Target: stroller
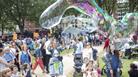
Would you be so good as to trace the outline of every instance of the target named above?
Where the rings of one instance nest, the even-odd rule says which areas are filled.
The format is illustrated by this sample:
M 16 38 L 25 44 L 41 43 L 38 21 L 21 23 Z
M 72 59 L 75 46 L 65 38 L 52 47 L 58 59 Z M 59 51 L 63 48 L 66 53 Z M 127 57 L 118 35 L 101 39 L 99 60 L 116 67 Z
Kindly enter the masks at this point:
M 61 59 L 61 57 L 53 57 L 50 59 L 49 68 L 49 69 L 51 77 L 56 77 L 62 75 L 63 75 L 63 63 Z
M 74 62 L 75 64 L 74 65 L 75 71 L 79 73 L 80 71 L 81 73 L 81 68 L 83 64 L 82 54 L 74 54 Z

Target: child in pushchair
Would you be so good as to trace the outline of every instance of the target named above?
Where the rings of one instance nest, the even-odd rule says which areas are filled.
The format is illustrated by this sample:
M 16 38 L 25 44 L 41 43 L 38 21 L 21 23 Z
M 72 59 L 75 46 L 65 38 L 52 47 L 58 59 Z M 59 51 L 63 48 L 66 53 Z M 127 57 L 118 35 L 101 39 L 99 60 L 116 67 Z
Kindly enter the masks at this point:
M 55 77 L 63 75 L 63 64 L 62 59 L 63 59 L 61 55 L 60 57 L 60 51 L 57 47 L 55 42 L 53 42 L 51 48 L 49 49 L 51 53 L 52 51 L 52 58 L 50 59 L 49 66 L 49 70 L 51 77 Z
M 76 72 L 81 72 L 81 68 L 83 64 L 82 55 L 83 54 L 74 54 L 74 67 Z
M 61 59 L 63 58 L 59 57 L 53 57 L 50 59 L 49 68 L 49 69 L 51 77 L 56 77 L 62 75 L 63 75 L 63 64 Z

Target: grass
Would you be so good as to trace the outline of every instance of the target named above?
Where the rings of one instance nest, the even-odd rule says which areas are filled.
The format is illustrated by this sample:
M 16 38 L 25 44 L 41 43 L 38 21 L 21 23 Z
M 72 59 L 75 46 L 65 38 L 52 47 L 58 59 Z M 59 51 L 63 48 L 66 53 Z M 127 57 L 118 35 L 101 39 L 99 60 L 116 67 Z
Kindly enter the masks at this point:
M 131 63 L 134 61 L 138 61 L 138 59 L 136 57 L 135 59 L 133 58 L 131 59 L 122 59 L 123 65 L 122 72 L 123 72 L 121 77 L 129 77 L 128 74 L 128 72 L 130 68 L 129 68 Z M 67 55 L 73 52 L 73 49 L 68 49 L 63 51 L 62 51 L 60 55 L 62 56 Z M 102 53 L 99 54 L 100 58 L 99 56 L 100 69 L 101 68 L 105 65 L 103 61 L 102 60 Z M 73 77 L 73 71 L 72 71 L 66 76 L 69 77 Z M 83 77 L 79 74 L 76 74 L 76 77 Z M 34 62 L 34 56 L 33 58 L 33 64 Z M 106 75 L 101 76 L 104 77 L 106 77 Z
M 62 56 L 67 55 L 71 53 L 73 53 L 73 49 L 67 49 L 63 51 L 59 54 Z
M 129 77 L 128 72 L 130 68 L 129 68 L 131 63 L 134 61 L 137 61 L 137 59 L 122 59 L 123 65 L 122 72 L 123 72 L 121 77 Z M 104 61 L 103 63 L 102 58 L 99 58 L 100 67 L 101 69 L 104 65 Z M 73 72 L 71 71 L 68 75 L 67 77 L 73 77 L 72 74 L 73 76 Z M 78 73 L 76 77 L 81 77 L 83 77 L 79 75 L 81 74 L 79 74 Z M 103 76 L 102 74 L 102 77 L 106 77 L 105 73 Z
M 134 61 L 136 61 L 136 59 L 122 59 L 123 65 L 122 72 L 123 72 L 121 77 L 129 77 L 128 74 L 128 72 L 130 68 L 129 68 L 131 63 Z M 99 61 L 100 65 L 100 67 L 101 69 L 104 65 L 104 63 L 100 57 Z M 106 77 L 106 75 L 101 76 L 104 77 Z
M 130 59 L 121 59 L 121 60 L 123 63 L 122 67 L 123 65 L 122 72 L 122 76 L 120 77 L 129 77 L 128 72 L 130 68 L 130 64 L 134 61 L 138 61 L 138 58 L 132 58 Z M 103 53 L 102 51 L 100 54 L 99 52 L 99 65 L 101 69 L 104 65 L 105 65 L 102 59 Z M 66 76 L 69 77 L 73 77 L 73 72 L 72 71 Z M 76 76 L 74 77 L 83 77 L 79 75 L 81 74 L 76 74 Z M 102 77 L 106 77 L 105 73 L 103 76 L 102 74 Z

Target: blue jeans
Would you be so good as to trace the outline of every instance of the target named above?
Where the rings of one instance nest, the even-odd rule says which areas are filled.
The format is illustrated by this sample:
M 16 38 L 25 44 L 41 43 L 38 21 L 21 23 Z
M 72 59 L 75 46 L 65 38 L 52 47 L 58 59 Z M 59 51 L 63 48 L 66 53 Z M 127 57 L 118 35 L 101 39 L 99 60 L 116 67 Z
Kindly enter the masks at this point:
M 120 71 L 116 70 L 113 70 L 113 76 L 116 77 L 120 77 Z
M 107 77 L 111 77 L 111 74 L 109 69 L 106 69 L 106 73 Z

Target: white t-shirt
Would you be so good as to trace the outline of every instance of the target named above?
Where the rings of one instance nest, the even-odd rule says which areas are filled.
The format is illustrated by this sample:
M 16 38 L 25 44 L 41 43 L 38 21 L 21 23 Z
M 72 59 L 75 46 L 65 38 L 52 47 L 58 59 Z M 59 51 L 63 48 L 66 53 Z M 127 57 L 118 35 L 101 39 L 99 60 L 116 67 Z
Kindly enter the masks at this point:
M 131 46 L 127 43 L 125 43 L 124 47 L 125 49 L 129 49 L 130 47 Z
M 93 61 L 92 56 L 92 48 L 85 48 L 82 50 L 83 60 L 86 56 L 88 59 L 92 59 Z
M 16 54 L 16 49 L 14 48 L 10 48 L 10 52 L 13 54 Z
M 49 40 L 45 42 L 45 46 L 46 54 L 49 54 L 50 56 L 51 52 L 49 52 L 48 48 L 50 45 L 51 41 Z
M 76 52 L 75 53 L 77 54 L 82 53 L 83 48 L 83 44 L 84 43 L 81 42 L 77 43 L 76 47 L 77 46 Z
M 0 62 L 0 69 L 3 69 L 7 66 L 6 65 Z M 1 56 L 0 55 L 0 59 L 1 61 L 6 63 L 7 62 L 5 58 Z M 0 70 L 0 71 L 1 71 L 2 70 Z

